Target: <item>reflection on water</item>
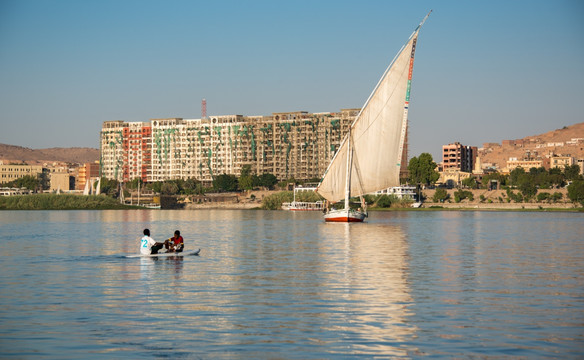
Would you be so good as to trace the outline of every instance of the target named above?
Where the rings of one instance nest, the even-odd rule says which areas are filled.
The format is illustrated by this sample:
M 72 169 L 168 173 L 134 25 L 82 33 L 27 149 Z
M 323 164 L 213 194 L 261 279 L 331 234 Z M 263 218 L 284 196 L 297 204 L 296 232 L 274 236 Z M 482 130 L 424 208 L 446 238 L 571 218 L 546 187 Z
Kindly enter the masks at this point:
M 558 356 L 552 354 L 576 354 L 583 341 L 582 335 L 576 330 L 582 322 L 582 303 L 573 301 L 582 295 L 584 286 L 581 263 L 584 258 L 584 246 L 581 235 L 584 231 L 584 222 L 580 214 L 455 212 L 445 212 L 438 215 L 425 215 L 418 218 L 420 226 L 409 229 L 410 239 L 422 239 L 411 243 L 410 279 L 414 298 L 413 309 L 416 315 L 409 319 L 419 324 L 427 353 L 441 353 L 455 356 L 492 354 L 496 356 Z
M 582 347 L 584 269 L 583 219 L 581 214 L 548 214 L 457 212 L 374 213 L 365 224 L 326 224 L 318 213 L 208 210 L 184 211 L 76 211 L 0 212 L 0 236 L 9 252 L 1 252 L 0 293 L 0 346 L 3 356 L 17 358 L 157 357 L 286 358 L 415 357 L 421 355 L 452 357 L 542 357 L 564 355 L 574 358 Z M 155 240 L 161 241 L 181 229 L 187 249 L 202 248 L 201 256 L 166 258 L 126 258 L 121 255 L 137 253 L 143 228 L 150 228 Z
M 320 229 L 320 238 L 330 239 L 334 247 L 341 249 L 324 261 L 323 267 L 326 273 L 331 275 L 328 286 L 332 291 L 324 295 L 333 298 L 343 297 L 344 301 L 341 305 L 346 317 L 343 322 L 347 325 L 338 329 L 350 335 L 353 341 L 359 339 L 353 346 L 354 353 L 370 353 L 372 349 L 381 354 L 397 356 L 404 356 L 411 350 L 399 345 L 409 340 L 417 332 L 415 327 L 406 320 L 412 314 L 408 307 L 412 300 L 407 282 L 407 242 L 402 227 L 386 223 L 370 223 L 368 224 L 328 224 Z

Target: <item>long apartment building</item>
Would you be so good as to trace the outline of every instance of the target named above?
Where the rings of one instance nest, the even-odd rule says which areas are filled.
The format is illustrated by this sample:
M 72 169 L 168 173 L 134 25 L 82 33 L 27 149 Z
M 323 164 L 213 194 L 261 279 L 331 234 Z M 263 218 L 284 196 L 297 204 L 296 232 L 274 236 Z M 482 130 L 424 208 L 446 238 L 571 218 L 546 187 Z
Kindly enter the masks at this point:
M 270 116 L 245 116 L 239 115 L 213 116 L 203 119 L 185 119 L 179 118 L 153 119 L 148 122 L 105 121 L 101 133 L 101 175 L 107 178 L 126 182 L 139 177 L 146 182 L 193 178 L 209 184 L 215 176 L 222 174 L 239 175 L 244 165 L 250 165 L 254 174 L 272 173 L 279 179 L 308 179 L 321 177 L 339 146 L 360 109 L 344 109 L 337 113 L 317 113 L 297 112 L 275 113 Z

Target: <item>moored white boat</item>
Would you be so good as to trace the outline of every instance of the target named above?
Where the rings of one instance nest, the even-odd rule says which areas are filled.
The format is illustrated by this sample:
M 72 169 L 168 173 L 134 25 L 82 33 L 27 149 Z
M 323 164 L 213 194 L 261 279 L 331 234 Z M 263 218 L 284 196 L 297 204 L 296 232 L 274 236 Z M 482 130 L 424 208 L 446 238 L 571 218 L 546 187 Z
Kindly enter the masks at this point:
M 300 202 L 292 201 L 294 202 L 284 203 L 282 205 L 282 210 L 299 211 L 323 211 L 325 208 L 324 203 L 323 201 L 311 202 Z
M 150 209 L 161 209 L 161 205 L 156 203 L 149 203 L 151 204 L 147 204 L 137 205 L 139 206 Z
M 282 210 L 299 211 L 323 211 L 325 208 L 325 204 L 323 201 L 309 202 L 304 202 L 296 201 L 297 193 L 304 192 L 314 192 L 316 189 L 316 184 L 305 184 L 294 188 L 293 198 L 293 202 L 287 202 L 282 204 Z

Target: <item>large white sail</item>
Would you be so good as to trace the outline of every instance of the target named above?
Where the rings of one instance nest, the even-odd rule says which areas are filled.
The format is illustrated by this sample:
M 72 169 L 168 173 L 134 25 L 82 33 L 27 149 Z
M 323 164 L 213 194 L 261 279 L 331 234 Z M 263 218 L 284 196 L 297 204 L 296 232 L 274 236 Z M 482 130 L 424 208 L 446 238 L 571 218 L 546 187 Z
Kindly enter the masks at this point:
M 399 175 L 405 138 L 415 48 L 419 30 L 419 26 L 395 58 L 383 75 L 359 114 L 353 123 L 350 133 L 352 138 L 353 157 L 350 181 L 351 196 L 357 196 L 399 185 Z M 335 202 L 345 198 L 345 184 L 347 164 L 347 155 L 348 137 L 346 137 L 340 147 L 328 168 L 318 188 L 317 192 L 330 201 Z

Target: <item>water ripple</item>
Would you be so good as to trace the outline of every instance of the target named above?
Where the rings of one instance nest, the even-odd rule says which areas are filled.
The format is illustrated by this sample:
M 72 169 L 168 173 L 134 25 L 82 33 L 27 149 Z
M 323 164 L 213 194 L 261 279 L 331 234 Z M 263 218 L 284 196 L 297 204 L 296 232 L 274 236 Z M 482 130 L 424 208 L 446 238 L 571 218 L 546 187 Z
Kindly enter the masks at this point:
M 584 321 L 584 245 L 581 238 L 584 230 L 582 214 L 560 214 L 449 212 L 373 213 L 366 224 L 325 224 L 318 213 L 210 210 L 206 211 L 78 211 L 1 212 L 0 234 L 10 252 L 0 254 L 2 269 L 0 276 L 0 353 L 7 358 L 227 358 L 349 358 L 476 357 L 483 358 L 580 357 L 584 342 L 581 328 Z M 180 228 L 188 247 L 203 248 L 202 256 L 182 258 L 123 258 L 136 251 L 141 230 L 147 226 L 159 240 Z

